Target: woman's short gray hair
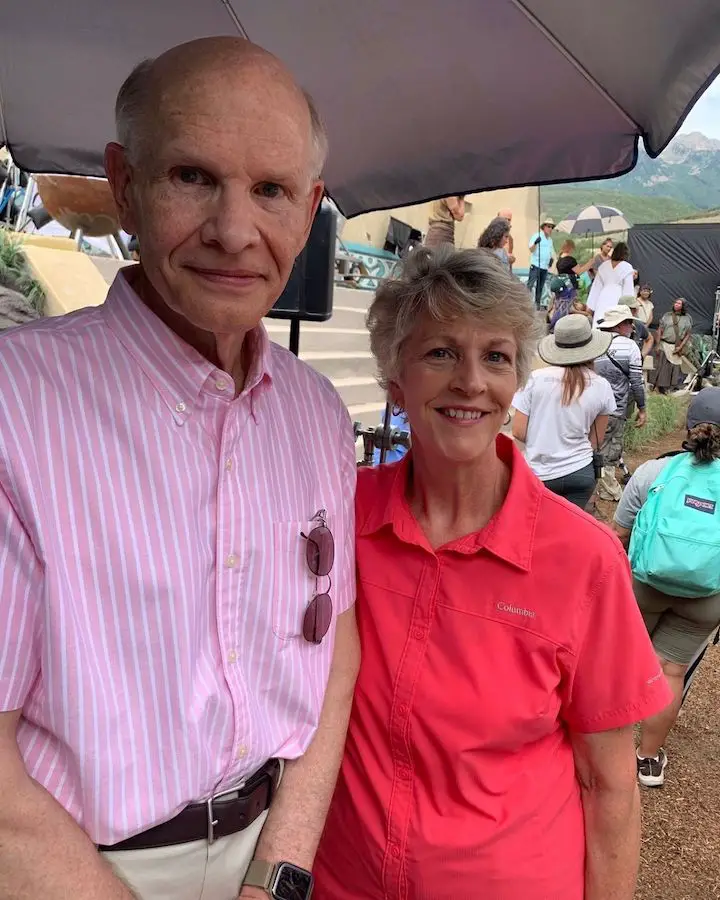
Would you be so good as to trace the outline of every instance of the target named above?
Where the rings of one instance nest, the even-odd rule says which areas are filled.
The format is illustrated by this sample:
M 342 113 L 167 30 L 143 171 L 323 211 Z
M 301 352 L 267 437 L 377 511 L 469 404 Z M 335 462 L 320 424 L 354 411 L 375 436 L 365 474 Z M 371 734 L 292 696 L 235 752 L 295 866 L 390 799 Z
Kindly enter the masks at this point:
M 494 254 L 484 249 L 456 249 L 449 244 L 432 250 L 420 247 L 410 255 L 398 276 L 387 280 L 379 288 L 368 312 L 367 321 L 372 352 L 377 362 L 379 383 L 385 389 L 401 375 L 404 345 L 424 315 L 445 322 L 464 317 L 473 318 L 489 326 L 505 328 L 514 335 L 518 349 L 516 367 L 519 386 L 524 386 L 531 371 L 539 339 L 543 336 L 544 330 L 527 288 L 509 273 Z

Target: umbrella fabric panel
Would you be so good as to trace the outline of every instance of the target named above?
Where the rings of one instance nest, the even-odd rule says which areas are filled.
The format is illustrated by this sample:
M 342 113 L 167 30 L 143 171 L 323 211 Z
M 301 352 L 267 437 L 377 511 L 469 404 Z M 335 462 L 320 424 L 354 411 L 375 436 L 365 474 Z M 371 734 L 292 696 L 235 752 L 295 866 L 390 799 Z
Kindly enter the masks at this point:
M 627 230 L 631 225 L 620 211 L 612 207 L 592 205 L 576 213 L 568 215 L 557 227 L 559 231 L 574 234 L 599 233 L 607 233 Z
M 653 153 L 670 134 L 720 58 L 720 14 L 715 0 L 689 0 L 680 17 L 675 7 L 649 0 L 634 0 L 630 9 L 618 0 L 607 0 L 601 16 L 591 0 L 454 0 L 388 4 L 385 0 L 357 0 L 352 4 L 329 4 L 324 0 L 227 0 L 227 5 L 199 0 L 168 0 L 161 5 L 129 0 L 120 5 L 77 0 L 61 6 L 46 0 L 24 0 L 21 13 L 5 18 L 0 36 L 0 86 L 6 135 L 18 163 L 31 170 L 101 175 L 103 145 L 113 137 L 112 109 L 116 90 L 134 64 L 183 40 L 202 35 L 238 32 L 235 16 L 249 37 L 281 56 L 317 101 L 328 128 L 332 151 L 326 173 L 328 188 L 345 214 L 405 204 L 452 193 L 618 174 L 634 164 L 637 135 L 649 131 Z M 607 59 L 596 51 L 603 23 L 611 23 L 613 51 Z M 558 85 L 578 113 L 568 122 L 565 105 L 557 104 Z M 638 48 L 654 41 L 650 62 Z M 627 27 L 628 16 L 643 23 L 635 30 Z

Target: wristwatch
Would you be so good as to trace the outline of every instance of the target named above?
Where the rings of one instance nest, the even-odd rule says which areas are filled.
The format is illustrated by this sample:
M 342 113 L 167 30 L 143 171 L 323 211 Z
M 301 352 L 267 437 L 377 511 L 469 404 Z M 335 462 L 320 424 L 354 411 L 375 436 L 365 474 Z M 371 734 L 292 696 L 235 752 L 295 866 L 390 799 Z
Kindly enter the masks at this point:
M 282 862 L 275 864 L 254 859 L 250 864 L 244 879 L 244 885 L 261 888 L 266 891 L 272 900 L 310 900 L 313 891 L 314 881 L 312 874 L 308 871 L 288 862 Z

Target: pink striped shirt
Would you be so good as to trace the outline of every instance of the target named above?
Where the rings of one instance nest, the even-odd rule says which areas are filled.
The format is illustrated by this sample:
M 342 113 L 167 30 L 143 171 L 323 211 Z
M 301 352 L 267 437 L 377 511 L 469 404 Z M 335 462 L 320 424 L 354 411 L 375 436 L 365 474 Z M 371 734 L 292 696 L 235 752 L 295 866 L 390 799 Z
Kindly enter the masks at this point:
M 353 503 L 356 452 L 346 409 L 328 381 L 268 339 L 262 326 L 252 333 L 255 359 L 242 394 L 235 398 L 232 380 L 177 337 L 139 299 L 121 273 L 111 288 L 105 305 L 4 332 L 0 344 L 0 710 L 23 709 L 18 739 L 28 772 L 50 792 L 97 843 L 111 844 L 166 820 L 190 802 L 201 800 L 249 775 L 271 757 L 298 758 L 315 733 L 330 667 L 334 629 L 319 647 L 303 641 L 302 616 L 317 586 L 306 567 L 304 538 L 317 510 L 325 509 L 337 544 L 331 591 L 336 614 L 354 603 Z

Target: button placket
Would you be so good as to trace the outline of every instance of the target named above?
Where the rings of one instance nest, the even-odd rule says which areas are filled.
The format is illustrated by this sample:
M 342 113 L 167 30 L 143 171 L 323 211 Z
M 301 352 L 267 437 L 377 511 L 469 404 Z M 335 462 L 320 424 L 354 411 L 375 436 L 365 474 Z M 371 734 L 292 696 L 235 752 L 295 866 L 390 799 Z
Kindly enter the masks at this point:
M 243 762 L 250 754 L 250 723 L 247 719 L 248 702 L 247 689 L 242 666 L 242 658 L 238 644 L 237 597 L 242 585 L 242 549 L 236 529 L 238 520 L 237 511 L 233 506 L 241 502 L 242 494 L 234 489 L 233 466 L 226 463 L 231 460 L 231 448 L 236 439 L 236 422 L 229 405 L 221 433 L 218 475 L 216 524 L 217 534 L 217 567 L 216 608 L 218 633 L 223 650 L 223 670 L 232 701 L 234 721 L 225 774 L 226 778 L 242 772 Z
M 412 808 L 413 777 L 410 720 L 415 689 L 425 658 L 429 633 L 428 623 L 432 620 L 439 580 L 439 561 L 434 557 L 426 561 L 414 603 L 401 666 L 397 673 L 394 702 L 390 726 L 390 746 L 394 772 L 388 813 L 389 831 L 391 838 L 388 842 L 383 862 L 383 884 L 388 900 L 403 900 L 408 887 L 402 876 L 404 870 L 403 859 Z

